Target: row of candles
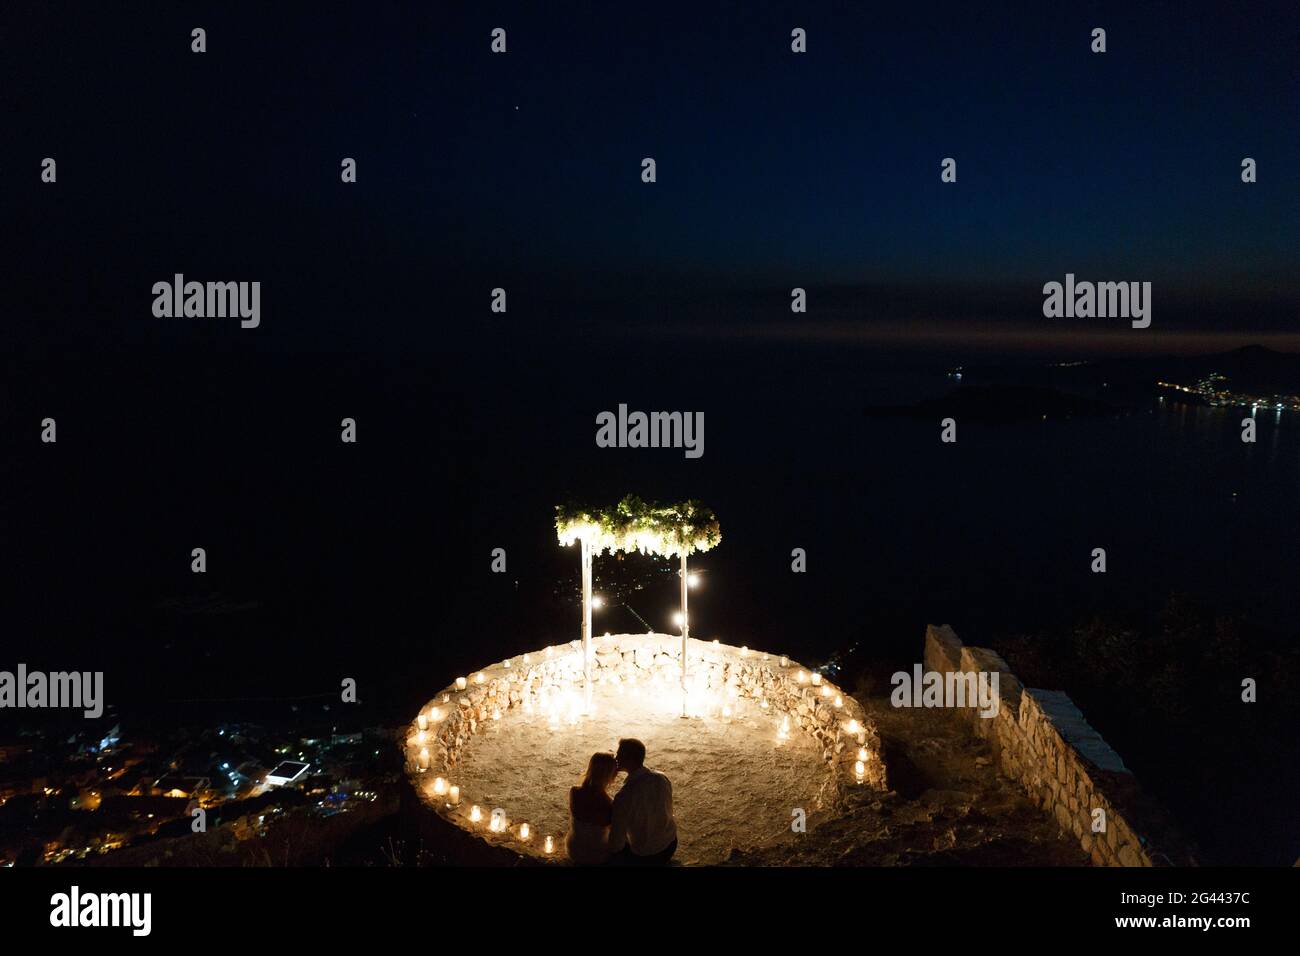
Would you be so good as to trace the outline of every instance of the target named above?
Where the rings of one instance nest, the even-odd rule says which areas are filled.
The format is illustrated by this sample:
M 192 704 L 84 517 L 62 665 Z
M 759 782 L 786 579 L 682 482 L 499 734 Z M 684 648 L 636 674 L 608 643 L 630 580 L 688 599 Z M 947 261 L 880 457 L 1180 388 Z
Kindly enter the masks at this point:
M 444 777 L 436 777 L 433 784 L 433 792 L 436 796 L 445 797 L 449 807 L 458 807 L 461 801 L 461 792 L 458 785 L 450 784 Z M 505 833 L 509 828 L 503 812 L 491 814 L 488 825 L 489 831 L 495 833 Z M 530 843 L 532 839 L 532 832 L 529 824 L 525 822 L 518 825 L 517 836 L 521 842 Z M 478 824 L 483 821 L 483 810 L 475 803 L 470 807 L 468 818 L 471 823 Z M 553 854 L 555 848 L 554 839 L 550 834 L 543 839 L 543 852 L 548 855 Z

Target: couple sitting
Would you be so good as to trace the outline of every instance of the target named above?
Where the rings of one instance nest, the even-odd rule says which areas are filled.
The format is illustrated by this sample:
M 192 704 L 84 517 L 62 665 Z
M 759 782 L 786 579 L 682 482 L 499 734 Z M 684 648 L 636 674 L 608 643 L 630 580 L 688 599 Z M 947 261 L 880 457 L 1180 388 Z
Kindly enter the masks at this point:
M 644 766 L 646 750 L 643 743 L 634 739 L 619 740 L 617 753 L 600 752 L 593 754 L 581 784 L 570 789 L 569 800 L 571 820 L 566 846 L 570 860 L 576 864 L 597 865 L 608 863 L 661 865 L 669 862 L 677 847 L 677 836 L 672 807 L 672 787 L 667 777 Z M 608 791 L 618 772 L 625 772 L 627 776 L 620 791 L 611 800 Z

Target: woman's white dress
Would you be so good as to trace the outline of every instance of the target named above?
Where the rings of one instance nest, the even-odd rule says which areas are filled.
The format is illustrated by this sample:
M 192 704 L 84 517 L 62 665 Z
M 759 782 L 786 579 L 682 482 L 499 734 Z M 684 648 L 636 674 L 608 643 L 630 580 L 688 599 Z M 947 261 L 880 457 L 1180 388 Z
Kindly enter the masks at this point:
M 569 832 L 566 837 L 565 844 L 570 860 L 577 864 L 593 865 L 604 863 L 609 855 L 608 851 L 609 827 L 577 821 L 571 815 Z

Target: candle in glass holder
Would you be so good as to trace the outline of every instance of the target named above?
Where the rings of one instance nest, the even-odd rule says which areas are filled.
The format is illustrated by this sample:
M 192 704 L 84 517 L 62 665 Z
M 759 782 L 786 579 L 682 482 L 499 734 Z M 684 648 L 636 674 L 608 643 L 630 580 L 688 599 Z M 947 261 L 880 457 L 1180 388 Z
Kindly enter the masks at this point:
M 464 677 L 457 677 L 455 683 L 457 690 L 462 690 L 466 689 L 467 685 L 467 679 Z
M 440 722 L 443 718 L 442 712 L 438 707 L 433 707 L 430 712 L 430 718 L 432 722 Z
M 550 854 L 553 852 L 554 846 L 552 837 L 548 835 L 545 839 L 545 843 L 544 847 L 545 853 Z
M 512 664 L 510 659 L 505 659 L 502 665 L 506 668 L 511 668 Z
M 476 684 L 482 684 L 485 680 L 485 676 L 482 672 L 478 672 L 475 676 L 475 680 Z
M 863 761 L 860 760 L 855 763 L 854 770 L 855 776 L 861 781 L 865 774 L 865 765 Z
M 790 721 L 789 716 L 785 716 L 778 733 L 778 738 L 783 740 L 788 738 L 790 730 Z
M 445 795 L 447 791 L 447 781 L 441 777 L 437 777 L 434 782 L 433 793 L 440 796 Z
M 843 704 L 842 696 L 836 695 L 834 702 L 834 708 L 838 709 L 842 708 Z
M 851 719 L 845 726 L 845 731 L 850 734 L 856 734 L 860 732 L 862 728 L 855 719 Z
M 499 708 L 494 708 L 492 715 L 492 721 L 499 721 L 501 718 L 501 712 Z
M 829 698 L 832 693 L 831 689 L 829 685 L 822 685 L 821 692 L 821 696 L 824 698 Z
M 865 747 L 861 747 L 858 752 L 857 757 L 858 761 L 863 762 L 869 759 L 869 753 Z
M 780 664 L 783 668 L 788 666 L 789 662 L 788 657 L 783 655 L 780 659 Z
M 482 813 L 480 807 L 477 805 L 472 805 L 470 812 L 470 821 L 476 823 L 481 821 L 482 817 Z
M 799 670 L 796 675 L 797 681 L 801 684 L 807 681 L 807 676 L 803 670 Z
M 811 676 L 812 684 L 815 686 L 820 686 L 822 681 L 822 675 L 818 672 L 813 672 Z
M 422 733 L 426 728 L 428 720 L 425 714 L 422 712 L 417 715 L 417 727 Z
M 523 664 L 529 664 L 531 660 L 530 654 L 526 653 L 523 656 Z
M 457 785 L 451 785 L 449 788 L 449 802 L 454 806 L 459 805 L 460 799 L 460 787 Z
M 531 834 L 530 828 L 528 823 L 524 823 L 520 824 L 519 837 L 521 841 L 526 841 L 530 840 Z
M 747 646 L 741 646 L 741 657 L 747 657 L 749 653 Z
M 445 704 L 450 702 L 450 694 L 445 692 L 441 701 Z
M 427 748 L 423 748 L 419 751 L 418 758 L 419 769 L 423 771 L 428 769 L 430 760 L 430 756 Z

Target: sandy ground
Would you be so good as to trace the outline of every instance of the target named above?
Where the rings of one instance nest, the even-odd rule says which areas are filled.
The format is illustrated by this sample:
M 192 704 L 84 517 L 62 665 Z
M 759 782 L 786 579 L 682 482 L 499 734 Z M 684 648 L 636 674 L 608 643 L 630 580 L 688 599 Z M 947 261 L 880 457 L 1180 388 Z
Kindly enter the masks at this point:
M 786 843 L 795 838 L 791 831 L 792 810 L 797 807 L 807 811 L 810 828 L 826 815 L 818 812 L 817 794 L 831 777 L 815 744 L 793 729 L 786 741 L 778 741 L 779 720 L 749 701 L 737 701 L 730 723 L 718 717 L 685 719 L 679 717 L 680 697 L 667 688 L 616 691 L 605 684 L 596 689 L 595 713 L 572 726 L 565 720 L 553 728 L 545 716 L 513 710 L 499 721 L 492 722 L 470 741 L 455 780 L 462 787 L 462 803 L 480 804 L 486 817 L 494 807 L 504 808 L 512 825 L 527 820 L 540 840 L 547 834 L 554 834 L 559 849 L 568 824 L 567 789 L 578 782 L 592 753 L 599 750 L 614 751 L 619 737 L 637 737 L 647 745 L 647 766 L 666 774 L 673 784 L 675 813 L 679 832 L 678 862 L 695 865 L 723 862 L 735 849 Z

